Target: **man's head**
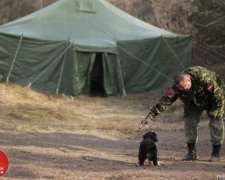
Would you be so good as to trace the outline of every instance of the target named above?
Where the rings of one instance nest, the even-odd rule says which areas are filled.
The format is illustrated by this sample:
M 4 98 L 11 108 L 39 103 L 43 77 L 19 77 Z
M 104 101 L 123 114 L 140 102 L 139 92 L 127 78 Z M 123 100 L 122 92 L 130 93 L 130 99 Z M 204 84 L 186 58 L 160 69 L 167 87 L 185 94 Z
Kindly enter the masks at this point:
M 182 73 L 178 74 L 177 74 L 174 79 L 174 81 L 178 89 L 184 92 L 186 92 L 190 90 L 192 85 L 191 78 L 192 77 L 188 74 Z

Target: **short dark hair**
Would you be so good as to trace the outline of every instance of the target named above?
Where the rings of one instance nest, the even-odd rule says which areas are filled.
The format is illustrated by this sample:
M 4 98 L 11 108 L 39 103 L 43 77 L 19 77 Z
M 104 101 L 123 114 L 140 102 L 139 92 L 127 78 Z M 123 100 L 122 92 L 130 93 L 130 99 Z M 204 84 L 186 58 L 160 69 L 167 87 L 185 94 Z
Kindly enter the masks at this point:
M 176 85 L 180 85 L 178 84 L 185 79 L 185 76 L 186 78 L 188 74 L 184 73 L 179 73 L 174 76 L 174 81 Z

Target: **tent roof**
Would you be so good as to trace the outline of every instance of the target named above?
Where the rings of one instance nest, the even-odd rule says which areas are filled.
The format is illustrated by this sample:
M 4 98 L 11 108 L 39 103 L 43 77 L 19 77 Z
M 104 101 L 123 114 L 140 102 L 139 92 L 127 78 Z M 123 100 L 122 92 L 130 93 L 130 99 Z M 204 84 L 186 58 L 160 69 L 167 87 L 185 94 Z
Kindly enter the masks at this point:
M 31 14 L 11 22 L 4 25 L 0 26 L 0 32 L 15 35 L 21 35 L 32 38 L 48 40 L 67 40 L 68 38 L 76 44 L 98 47 L 115 47 L 117 41 L 137 40 L 153 38 L 161 36 L 178 36 L 178 35 L 153 26 L 142 21 L 124 12 L 113 6 L 104 0 L 58 0 L 57 2 L 49 6 Z

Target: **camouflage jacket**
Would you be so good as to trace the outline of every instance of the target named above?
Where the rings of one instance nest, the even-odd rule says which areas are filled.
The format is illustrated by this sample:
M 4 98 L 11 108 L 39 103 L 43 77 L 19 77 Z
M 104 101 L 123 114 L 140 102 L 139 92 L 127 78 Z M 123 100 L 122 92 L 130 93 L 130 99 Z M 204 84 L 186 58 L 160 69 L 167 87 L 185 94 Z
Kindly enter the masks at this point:
M 146 119 L 153 119 L 158 116 L 161 112 L 165 111 L 169 106 L 178 99 L 179 97 L 186 107 L 194 106 L 200 110 L 206 110 L 211 117 L 215 118 L 223 115 L 224 109 L 224 101 L 225 87 L 222 81 L 216 73 L 205 68 L 197 66 L 186 69 L 183 72 L 191 76 L 192 85 L 190 91 L 186 92 L 183 92 L 178 89 L 175 84 L 168 88 L 167 93 L 160 99 L 156 105 L 152 107 L 149 113 L 146 117 Z

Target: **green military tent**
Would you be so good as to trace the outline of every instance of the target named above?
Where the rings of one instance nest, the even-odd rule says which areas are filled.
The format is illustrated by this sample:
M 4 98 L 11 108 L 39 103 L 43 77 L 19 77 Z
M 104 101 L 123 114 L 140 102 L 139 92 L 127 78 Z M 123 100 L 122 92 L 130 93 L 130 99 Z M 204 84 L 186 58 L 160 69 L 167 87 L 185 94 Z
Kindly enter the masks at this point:
M 107 95 L 125 95 L 126 92 L 144 92 L 160 88 L 166 83 L 177 70 L 182 69 L 185 61 L 191 59 L 191 36 L 174 34 L 146 23 L 124 12 L 113 6 L 104 0 L 58 0 L 53 4 L 36 12 L 6 24 L 0 26 L 0 73 L 2 77 L 2 81 L 9 83 L 17 83 L 41 91 L 53 93 L 61 93 L 69 95 L 88 94 L 94 91 L 102 91 Z

